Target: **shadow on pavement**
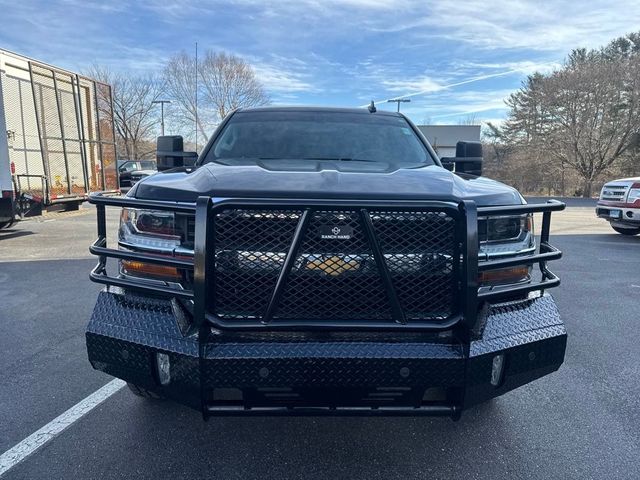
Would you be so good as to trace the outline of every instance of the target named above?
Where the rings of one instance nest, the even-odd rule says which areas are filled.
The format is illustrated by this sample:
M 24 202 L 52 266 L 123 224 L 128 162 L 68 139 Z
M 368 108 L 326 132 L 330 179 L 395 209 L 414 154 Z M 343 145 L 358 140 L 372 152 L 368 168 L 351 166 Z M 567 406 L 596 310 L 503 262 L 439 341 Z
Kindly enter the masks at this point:
M 27 230 L 19 230 L 10 229 L 6 230 L 0 230 L 0 240 L 4 240 L 12 238 L 16 238 L 24 236 L 32 235 L 35 233 L 34 232 Z

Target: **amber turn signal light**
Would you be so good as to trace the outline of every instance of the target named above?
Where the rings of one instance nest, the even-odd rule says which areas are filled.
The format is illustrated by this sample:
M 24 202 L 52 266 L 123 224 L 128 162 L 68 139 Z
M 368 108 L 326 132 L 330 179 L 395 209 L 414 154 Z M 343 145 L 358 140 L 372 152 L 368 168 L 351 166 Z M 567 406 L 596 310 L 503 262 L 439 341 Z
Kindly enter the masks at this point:
M 478 278 L 479 284 L 484 285 L 505 284 L 516 283 L 528 279 L 529 275 L 529 266 L 517 266 L 515 267 L 505 268 L 501 269 L 489 270 L 480 273 Z
M 180 281 L 182 277 L 177 268 L 168 266 L 158 265 L 136 261 L 122 260 L 122 268 L 124 273 L 140 277 L 144 277 L 162 280 L 176 281 Z

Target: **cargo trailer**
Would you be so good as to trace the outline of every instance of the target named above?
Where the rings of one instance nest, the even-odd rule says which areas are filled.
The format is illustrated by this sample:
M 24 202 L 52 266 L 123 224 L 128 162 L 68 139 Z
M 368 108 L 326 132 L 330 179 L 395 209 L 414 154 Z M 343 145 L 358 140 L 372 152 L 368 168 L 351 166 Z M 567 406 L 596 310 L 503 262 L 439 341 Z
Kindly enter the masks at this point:
M 111 86 L 92 79 L 24 56 L 0 49 L 0 131 L 7 132 L 0 142 L 0 187 L 2 191 L 2 207 L 0 211 L 0 226 L 13 221 L 13 214 L 24 216 L 38 214 L 43 210 L 59 204 L 66 209 L 76 209 L 93 192 L 118 192 L 118 180 Z

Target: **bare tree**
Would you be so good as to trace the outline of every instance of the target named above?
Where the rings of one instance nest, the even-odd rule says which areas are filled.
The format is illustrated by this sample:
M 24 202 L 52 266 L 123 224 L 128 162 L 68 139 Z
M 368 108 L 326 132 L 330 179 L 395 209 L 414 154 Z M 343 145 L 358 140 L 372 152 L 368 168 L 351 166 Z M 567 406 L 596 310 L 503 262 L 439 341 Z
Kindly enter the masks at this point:
M 234 108 L 264 105 L 269 103 L 269 98 L 250 65 L 242 58 L 224 53 L 217 53 L 209 50 L 205 52 L 204 59 L 198 63 L 196 76 L 196 63 L 194 57 L 185 52 L 172 56 L 165 66 L 164 73 L 165 92 L 175 105 L 173 117 L 187 138 L 192 139 L 197 127 L 198 137 L 205 141 L 218 123 Z
M 201 96 L 201 92 L 196 92 L 197 83 L 196 59 L 184 51 L 172 56 L 165 66 L 163 76 L 166 95 L 171 99 L 175 106 L 172 110 L 171 117 L 188 139 L 192 138 L 197 128 L 198 136 L 206 142 L 210 133 L 213 129 L 214 125 L 212 109 L 207 104 L 198 106 L 197 98 Z
M 464 117 L 460 118 L 457 123 L 459 125 L 466 125 L 470 126 L 481 125 L 482 121 L 478 116 L 476 113 L 470 113 Z
M 252 67 L 242 58 L 224 53 L 218 53 L 211 51 L 207 51 L 199 69 L 206 101 L 210 103 L 215 109 L 219 120 L 223 119 L 226 115 L 236 108 L 267 105 L 270 101 L 262 85 L 257 78 Z
M 148 147 L 150 139 L 153 139 L 158 122 L 156 107 L 152 102 L 158 98 L 162 90 L 158 80 L 152 77 L 133 77 L 113 72 L 107 68 L 95 65 L 88 70 L 87 75 L 101 82 L 109 84 L 113 87 L 113 114 L 116 137 L 117 154 L 119 158 L 134 159 L 148 158 L 153 153 Z

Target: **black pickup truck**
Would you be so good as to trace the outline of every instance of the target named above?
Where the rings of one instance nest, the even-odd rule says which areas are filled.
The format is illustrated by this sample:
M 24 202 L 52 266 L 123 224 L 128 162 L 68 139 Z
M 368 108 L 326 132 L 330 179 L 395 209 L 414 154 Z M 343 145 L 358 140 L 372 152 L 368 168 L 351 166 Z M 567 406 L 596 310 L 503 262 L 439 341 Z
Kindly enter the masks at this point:
M 465 408 L 497 396 L 557 370 L 564 360 L 567 335 L 554 301 L 546 291 L 561 282 L 546 264 L 562 255 L 549 241 L 551 212 L 565 208 L 561 202 L 528 205 L 515 189 L 480 176 L 482 153 L 480 143 L 459 142 L 456 157 L 440 159 L 416 127 L 401 114 L 368 109 L 264 108 L 235 111 L 222 122 L 193 166 L 178 137 L 159 137 L 158 168 L 176 167 L 140 181 L 122 199 L 95 195 L 89 200 L 97 206 L 98 236 L 90 251 L 100 258 L 90 278 L 107 286 L 100 294 L 85 335 L 92 367 L 125 380 L 137 395 L 169 398 L 201 410 L 205 418 L 214 415 L 445 415 L 457 419 Z M 116 207 L 121 211 L 117 250 L 107 247 L 106 207 Z M 542 213 L 539 239 L 533 233 L 533 213 Z M 107 259 L 118 259 L 113 269 Z

